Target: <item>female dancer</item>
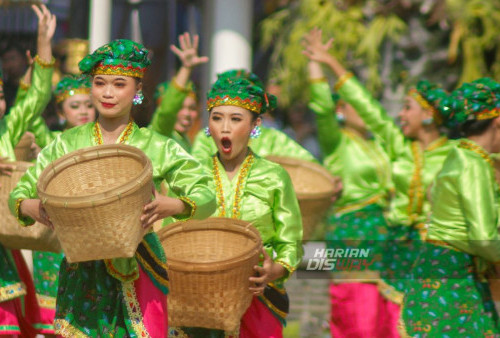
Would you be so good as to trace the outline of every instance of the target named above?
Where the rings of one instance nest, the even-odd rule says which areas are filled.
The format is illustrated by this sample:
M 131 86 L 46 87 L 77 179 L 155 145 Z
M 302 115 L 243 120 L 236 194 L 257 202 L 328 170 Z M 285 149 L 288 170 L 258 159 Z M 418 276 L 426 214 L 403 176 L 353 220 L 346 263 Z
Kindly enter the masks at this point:
M 388 231 L 383 212 L 387 208 L 391 185 L 390 162 L 378 139 L 370 136 L 363 121 L 349 104 L 333 100 L 328 83 L 324 77 L 320 64 L 310 60 L 309 67 L 311 97 L 309 105 L 316 115 L 320 145 L 324 156 L 323 163 L 333 175 L 341 177 L 343 186 L 342 196 L 336 203 L 332 213 L 328 218 L 325 238 L 328 248 L 338 249 L 343 247 L 369 249 L 371 264 L 367 270 L 352 272 L 334 272 L 330 287 L 331 307 L 331 334 L 335 337 L 397 337 L 397 321 L 399 317 L 399 308 L 382 296 L 378 290 L 379 272 L 382 265 L 381 258 Z M 336 119 L 333 113 L 337 102 Z
M 498 230 L 498 201 L 499 191 L 495 178 L 491 153 L 500 153 L 500 84 L 488 78 L 483 78 L 470 83 L 466 83 L 452 93 L 451 98 L 442 101 L 443 112 L 451 126 L 459 125 L 464 137 L 446 159 L 432 189 L 432 213 L 427 235 L 420 254 L 412 269 L 412 277 L 408 281 L 402 312 L 402 327 L 405 334 L 414 337 L 444 337 L 473 336 L 496 337 L 500 335 L 500 327 L 488 284 L 484 278 L 485 268 L 490 262 L 500 262 L 500 244 Z
M 255 296 L 241 323 L 239 337 L 282 337 L 282 328 L 288 309 L 288 300 L 283 284 L 295 269 L 300 261 L 302 254 L 301 244 L 302 230 L 300 211 L 290 178 L 284 169 L 279 165 L 261 158 L 249 147 L 249 140 L 255 133 L 255 127 L 260 124 L 260 115 L 275 105 L 275 97 L 266 93 L 247 79 L 221 76 L 216 82 L 208 94 L 209 124 L 210 134 L 217 146 L 217 153 L 205 160 L 213 174 L 212 186 L 217 195 L 217 210 L 213 216 L 236 218 L 251 222 L 260 232 L 264 247 L 264 265 L 254 267 L 259 277 L 251 277 L 250 281 L 253 285 L 250 290 Z M 170 332 L 173 336 L 185 334 L 189 336 L 208 337 L 225 336 L 222 331 L 193 328 L 171 328 Z M 225 334 L 238 336 L 235 332 Z
M 209 179 L 202 166 L 173 141 L 147 129 L 139 128 L 131 119 L 132 104 L 138 104 L 142 99 L 142 77 L 149 63 L 148 52 L 142 45 L 128 40 L 115 40 L 85 57 L 79 64 L 82 73 L 92 75 L 92 101 L 99 113 L 98 121 L 67 130 L 41 151 L 35 166 L 30 169 L 11 194 L 9 202 L 11 210 L 23 225 L 32 224 L 35 220 L 45 224 L 51 224 L 36 193 L 36 181 L 46 166 L 63 155 L 76 149 L 103 144 L 125 143 L 143 150 L 153 163 L 153 180 L 157 190 L 162 179 L 166 181 L 179 198 L 172 198 L 155 194 L 155 200 L 145 206 L 141 218 L 142 226 L 146 228 L 159 219 L 172 216 L 183 220 L 191 217 L 204 218 L 213 212 L 215 205 L 214 195 L 207 187 Z M 140 337 L 152 335 L 164 337 L 167 333 L 166 307 L 164 294 L 168 291 L 167 286 L 164 253 L 155 232 L 150 232 L 144 237 L 134 258 L 124 259 L 100 260 L 69 265 L 64 258 L 60 268 L 55 327 L 56 334 L 66 337 L 82 336 L 93 337 L 106 335 Z
M 323 45 L 321 30 L 314 29 L 305 38 L 306 49 L 304 53 L 312 60 L 326 64 L 339 78 L 335 87 L 342 99 L 353 107 L 376 137 L 380 139 L 389 158 L 391 165 L 395 194 L 391 201 L 387 219 L 390 225 L 388 239 L 396 241 L 387 244 L 384 253 L 384 268 L 380 271 L 383 278 L 378 285 L 385 296 L 397 304 L 401 304 L 404 288 L 404 280 L 408 278 L 411 266 L 416 258 L 418 242 L 425 232 L 424 226 L 430 211 L 430 204 L 427 198 L 426 191 L 435 176 L 440 169 L 448 153 L 455 143 L 442 136 L 439 129 L 442 119 L 437 108 L 439 101 L 447 96 L 445 92 L 426 81 L 422 81 L 407 93 L 404 107 L 399 114 L 403 129 L 399 129 L 384 109 L 353 76 L 328 52 L 333 39 Z
M 64 123 L 64 130 L 90 122 L 94 122 L 96 115 L 95 108 L 93 107 L 90 94 L 91 84 L 90 78 L 86 76 L 75 76 L 69 75 L 62 78 L 57 85 L 54 91 L 54 95 L 57 106 L 57 113 L 59 117 Z M 50 131 L 42 117 L 36 119 L 30 128 L 34 135 L 37 145 L 43 148 L 55 139 L 60 133 L 60 131 Z
M 14 147 L 19 141 L 35 117 L 41 114 L 50 99 L 50 89 L 54 61 L 52 56 L 51 41 L 56 25 L 56 18 L 43 5 L 39 8 L 32 6 L 38 18 L 37 55 L 34 60 L 33 86 L 27 92 L 24 99 L 18 101 L 10 110 L 9 115 L 4 115 L 6 107 L 3 92 L 3 86 L 0 73 L 0 162 L 8 161 L 15 161 Z M 17 250 L 9 251 L 0 244 L 0 335 L 13 336 L 19 335 L 32 336 L 36 335 L 32 325 L 39 320 L 39 310 L 36 300 L 32 280 L 21 253 Z M 9 175 L 13 167 L 6 163 L 0 163 L 0 173 Z
M 40 322 L 33 325 L 44 335 L 54 334 L 54 328 L 53 324 L 55 315 L 56 301 L 60 264 L 63 258 L 63 253 L 56 253 L 33 251 L 33 276 L 38 303 L 41 309 L 41 315 Z M 57 85 L 54 92 L 59 117 L 65 121 L 65 129 L 69 129 L 76 126 L 95 121 L 95 110 L 92 104 L 90 94 L 91 81 L 89 77 L 64 76 Z M 57 137 L 61 132 L 59 131 L 51 131 L 47 126 L 43 118 L 39 115 L 29 129 L 35 134 L 36 143 L 39 147 L 43 148 Z M 22 88 L 19 89 L 15 100 L 21 100 L 25 95 L 31 84 L 30 69 L 24 77 Z
M 265 157 L 270 155 L 281 156 L 288 156 L 313 162 L 317 162 L 313 155 L 292 139 L 286 134 L 276 129 L 259 126 L 254 131 L 260 136 L 249 141 L 253 151 L 261 157 Z M 200 131 L 197 135 L 194 141 L 192 151 L 193 156 L 199 159 L 210 157 L 217 152 L 217 148 L 216 144 L 212 138 L 208 136 L 207 129 Z M 257 75 L 244 69 L 232 69 L 218 75 L 224 77 L 245 78 L 253 84 L 264 90 L 264 85 Z
M 198 105 L 197 99 L 193 84 L 189 80 L 193 68 L 201 64 L 208 62 L 208 57 L 202 56 L 198 56 L 198 35 L 194 35 L 192 39 L 189 33 L 185 33 L 179 36 L 179 48 L 171 44 L 171 49 L 178 57 L 182 64 L 175 76 L 169 83 L 165 83 L 158 86 L 156 95 L 158 102 L 158 106 L 154 113 L 151 123 L 151 129 L 164 135 L 172 138 L 176 141 L 187 151 L 191 152 L 191 143 L 188 138 L 187 134 L 197 117 L 198 113 L 197 109 Z

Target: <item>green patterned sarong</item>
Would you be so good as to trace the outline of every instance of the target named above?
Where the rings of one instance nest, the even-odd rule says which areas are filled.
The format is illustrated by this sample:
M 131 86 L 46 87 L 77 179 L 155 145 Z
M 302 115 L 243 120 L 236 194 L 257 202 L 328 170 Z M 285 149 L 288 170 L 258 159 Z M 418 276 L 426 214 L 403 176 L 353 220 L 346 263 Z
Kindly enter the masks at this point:
M 457 251 L 452 248 L 424 242 L 422 246 L 422 250 L 411 272 L 413 277 L 407 280 L 407 291 L 405 295 L 401 313 L 401 327 L 410 337 L 500 337 L 498 318 L 487 282 L 478 276 L 474 262 L 474 257 L 466 253 Z

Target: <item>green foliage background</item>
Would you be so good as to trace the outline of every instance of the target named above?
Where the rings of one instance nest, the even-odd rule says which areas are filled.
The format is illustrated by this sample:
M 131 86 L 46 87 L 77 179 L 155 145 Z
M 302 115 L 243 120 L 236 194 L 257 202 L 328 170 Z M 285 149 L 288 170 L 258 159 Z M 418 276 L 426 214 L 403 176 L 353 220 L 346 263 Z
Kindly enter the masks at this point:
M 402 98 L 408 86 L 423 78 L 440 83 L 447 89 L 452 89 L 464 81 L 471 81 L 482 76 L 490 76 L 500 81 L 500 36 L 498 29 L 500 22 L 500 0 L 310 0 L 290 0 L 287 4 L 261 21 L 259 28 L 260 47 L 264 50 L 272 49 L 269 67 L 270 77 L 281 85 L 280 103 L 284 106 L 307 97 L 307 60 L 302 54 L 301 40 L 305 33 L 315 27 L 321 27 L 325 40 L 332 36 L 335 40 L 332 53 L 348 68 L 354 71 L 374 94 L 380 97 L 389 108 Z

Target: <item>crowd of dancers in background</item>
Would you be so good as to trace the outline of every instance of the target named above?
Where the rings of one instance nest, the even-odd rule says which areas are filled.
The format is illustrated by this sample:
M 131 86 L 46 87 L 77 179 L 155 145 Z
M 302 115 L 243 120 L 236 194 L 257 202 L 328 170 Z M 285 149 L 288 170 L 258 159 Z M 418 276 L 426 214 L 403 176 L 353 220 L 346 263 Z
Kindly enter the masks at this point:
M 288 173 L 280 166 L 264 158 L 270 155 L 287 156 L 318 163 L 316 158 L 281 131 L 262 126 L 263 113 L 272 113 L 278 99 L 267 92 L 258 76 L 246 70 L 230 70 L 219 75 L 207 94 L 208 124 L 191 142 L 187 135 L 197 115 L 200 97 L 190 80 L 193 69 L 209 61 L 198 54 L 198 37 L 185 33 L 179 37 L 179 46 L 170 47 L 182 63 L 174 78 L 158 87 L 157 108 L 148 128 L 139 128 L 131 118 L 131 110 L 143 102 L 142 79 L 150 62 L 147 48 L 131 40 L 114 40 L 79 61 L 82 76 L 65 76 L 52 91 L 51 82 L 54 63 L 50 44 L 57 21 L 44 5 L 33 8 L 39 19 L 36 55 L 20 84 L 15 103 L 7 115 L 0 76 L 0 173 L 8 175 L 15 159 L 14 148 L 26 131 L 32 132 L 40 149 L 35 165 L 27 171 L 9 197 L 9 207 L 23 227 L 37 222 L 52 225 L 37 194 L 36 183 L 45 166 L 72 150 L 102 144 L 124 143 L 141 149 L 152 160 L 154 186 L 159 192 L 163 181 L 169 186 L 166 194 L 155 193 L 155 198 L 145 206 L 140 220 L 146 229 L 164 218 L 163 227 L 176 220 L 215 216 L 249 220 L 259 231 L 263 242 L 263 261 L 250 279 L 253 302 L 243 317 L 238 332 L 167 326 L 168 285 L 165 255 L 155 231 L 149 231 L 135 257 L 69 264 L 62 253 L 33 252 L 33 271 L 32 275 L 19 251 L 0 248 L 0 336 L 60 335 L 66 337 L 225 337 L 282 337 L 288 309 L 285 283 L 302 260 L 302 227 L 299 205 Z M 496 337 L 500 335 L 498 318 L 486 279 L 500 259 L 498 235 L 498 186 L 495 179 L 495 153 L 500 152 L 500 84 L 489 77 L 462 84 L 451 93 L 428 81 L 420 81 L 405 95 L 399 126 L 356 77 L 329 53 L 335 40 L 325 40 L 320 29 L 312 29 L 304 38 L 304 57 L 309 58 L 310 106 L 316 117 L 323 166 L 340 179 L 337 198 L 327 216 L 325 238 L 328 248 L 351 247 L 370 249 L 375 258 L 369 270 L 352 272 L 332 272 L 330 329 L 333 337 Z M 66 121 L 63 133 L 49 130 L 41 116 L 53 93 L 59 114 Z M 325 67 L 335 74 L 334 95 L 323 72 Z M 445 134 L 452 130 L 459 138 L 450 140 Z

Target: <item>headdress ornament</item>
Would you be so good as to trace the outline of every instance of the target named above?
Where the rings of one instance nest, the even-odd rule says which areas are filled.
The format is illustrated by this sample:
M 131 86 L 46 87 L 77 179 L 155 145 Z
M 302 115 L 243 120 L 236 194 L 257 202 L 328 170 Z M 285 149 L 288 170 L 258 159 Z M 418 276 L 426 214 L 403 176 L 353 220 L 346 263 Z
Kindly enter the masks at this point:
M 64 76 L 58 83 L 54 91 L 54 95 L 57 103 L 63 102 L 67 98 L 76 94 L 90 94 L 91 83 L 89 76 Z
M 79 63 L 79 68 L 83 74 L 98 75 L 120 75 L 141 78 L 143 77 L 146 69 L 151 62 L 148 58 L 149 51 L 141 44 L 125 39 L 118 39 L 100 47 L 93 52 L 82 59 Z
M 445 91 L 437 85 L 430 82 L 426 80 L 420 80 L 415 87 L 409 90 L 408 95 L 415 99 L 423 108 L 428 110 L 432 112 L 433 118 L 437 125 L 441 125 L 443 122 L 443 118 L 439 109 L 439 102 L 449 95 Z
M 462 124 L 467 121 L 478 121 L 496 118 L 500 115 L 500 83 L 497 82 L 490 78 L 481 78 L 472 82 L 464 84 L 452 92 L 450 96 L 441 102 L 440 109 L 445 117 L 448 125 L 452 127 Z

